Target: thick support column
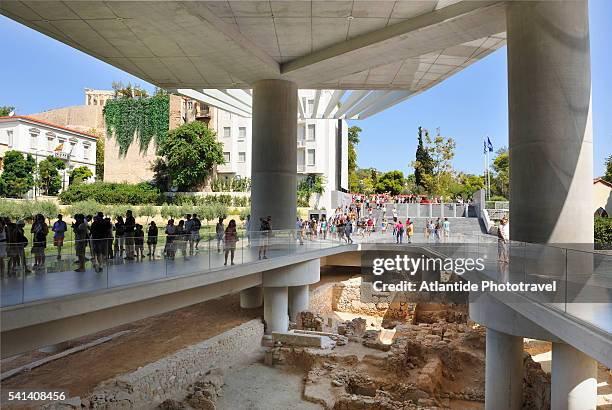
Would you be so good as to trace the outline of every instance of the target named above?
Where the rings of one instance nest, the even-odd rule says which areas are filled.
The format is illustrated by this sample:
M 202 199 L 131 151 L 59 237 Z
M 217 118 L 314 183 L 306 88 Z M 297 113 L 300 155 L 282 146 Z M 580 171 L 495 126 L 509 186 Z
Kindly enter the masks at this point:
M 266 323 L 266 335 L 276 331 L 281 332 L 287 332 L 289 324 L 288 309 L 288 288 L 286 287 L 264 287 L 264 319 Z
M 288 288 L 289 302 L 289 316 L 291 321 L 294 322 L 296 321 L 298 313 L 309 309 L 309 285 L 302 285 L 300 286 L 291 286 Z
M 509 100 L 510 214 L 510 239 L 540 243 L 593 243 L 592 179 L 593 175 L 590 54 L 587 0 L 570 1 L 532 1 L 508 2 L 507 17 L 508 88 Z
M 240 291 L 240 307 L 246 309 L 257 308 L 262 306 L 263 300 L 263 290 L 261 286 L 257 286 Z
M 518 410 L 522 408 L 523 359 L 523 338 L 506 334 L 487 328 L 486 332 L 485 381 L 485 410 Z
M 580 410 L 595 409 L 597 404 L 597 362 L 590 357 L 570 346 L 562 343 L 553 343 L 552 353 L 551 382 L 551 408 L 561 410 Z
M 295 228 L 297 202 L 296 197 L 297 150 L 297 87 L 295 83 L 283 80 L 262 80 L 253 84 L 252 133 L 252 169 L 251 210 L 253 230 L 258 230 L 261 217 L 272 216 L 272 230 Z

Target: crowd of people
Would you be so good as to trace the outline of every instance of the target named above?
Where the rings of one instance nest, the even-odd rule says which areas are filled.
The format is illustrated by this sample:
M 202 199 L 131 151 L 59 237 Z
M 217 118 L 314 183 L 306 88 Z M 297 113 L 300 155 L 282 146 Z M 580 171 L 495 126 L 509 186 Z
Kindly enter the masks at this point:
M 31 269 L 26 262 L 26 249 L 28 245 L 24 221 L 13 222 L 8 218 L 0 218 L 0 274 L 14 275 L 19 267 L 27 273 L 44 268 L 46 260 L 47 237 L 52 232 L 57 261 L 61 260 L 65 236 L 70 229 L 74 232 L 74 245 L 78 272 L 84 272 L 86 260 L 91 260 L 96 272 L 100 272 L 109 260 L 122 259 L 130 261 L 156 258 L 159 233 L 159 229 L 154 220 L 145 228 L 137 222 L 129 209 L 125 215 L 116 216 L 114 220 L 100 212 L 95 215 L 76 214 L 69 228 L 61 213 L 49 228 L 43 215 L 35 215 L 31 230 L 33 263 Z M 302 246 L 305 240 L 336 240 L 340 243 L 353 244 L 355 236 L 363 238 L 371 236 L 373 232 L 380 231 L 383 235 L 390 231 L 398 244 L 413 242 L 416 227 L 409 217 L 404 223 L 398 216 L 396 203 L 418 201 L 418 197 L 413 195 L 395 196 L 378 194 L 374 195 L 353 195 L 352 204 L 337 208 L 328 216 L 295 219 L 295 238 Z M 167 236 L 161 254 L 165 258 L 174 259 L 178 251 L 186 258 L 198 252 L 202 224 L 197 214 L 188 214 L 177 222 L 172 218 L 168 220 L 163 232 Z M 217 252 L 224 252 L 224 263 L 234 265 L 236 246 L 239 240 L 237 224 L 233 218 L 225 227 L 225 218 L 219 218 L 215 228 Z M 253 233 L 249 214 L 244 223 L 248 247 L 252 236 L 257 234 L 258 259 L 267 259 L 269 240 L 272 235 L 272 220 L 270 216 L 260 219 L 259 231 Z M 427 219 L 423 227 L 425 240 L 442 241 L 450 237 L 450 223 L 448 218 Z M 386 214 L 390 205 L 392 207 L 390 215 Z
M 352 194 L 351 199 L 352 203 L 359 207 L 363 206 L 364 208 L 373 207 L 379 209 L 383 208 L 387 204 L 403 204 L 407 203 L 422 204 L 428 204 L 455 203 L 459 204 L 468 203 L 472 203 L 472 198 L 465 199 L 461 196 L 457 196 L 454 200 L 447 199 L 437 196 L 430 197 L 426 195 L 406 194 L 393 195 L 385 193 L 386 194 L 372 194 L 368 195 L 362 194 Z
M 52 224 L 48 225 L 44 216 L 40 214 L 35 216 L 30 230 L 32 265 L 28 266 L 26 251 L 30 242 L 27 235 L 25 221 L 21 220 L 14 222 L 9 218 L 0 216 L 0 275 L 15 276 L 18 269 L 28 273 L 44 269 L 47 256 L 48 237 L 52 232 L 57 261 L 62 259 L 65 238 L 70 229 L 73 233 L 77 268 L 76 272 L 84 272 L 86 261 L 91 260 L 95 271 L 100 272 L 109 260 L 121 259 L 129 261 L 140 261 L 146 257 L 156 259 L 159 229 L 154 220 L 145 228 L 137 222 L 131 210 L 127 210 L 126 215 L 117 215 L 114 220 L 100 212 L 95 215 L 76 214 L 70 228 L 60 213 Z M 164 230 L 166 239 L 162 254 L 166 258 L 173 259 L 179 250 L 185 258 L 198 251 L 202 224 L 197 214 L 189 214 L 177 222 L 172 218 L 168 220 Z M 231 220 L 227 228 L 222 228 L 224 247 L 230 255 L 233 264 L 235 244 L 238 240 L 235 220 Z M 219 234 L 219 225 L 224 226 L 221 218 L 216 230 Z M 145 255 L 145 242 L 147 250 Z

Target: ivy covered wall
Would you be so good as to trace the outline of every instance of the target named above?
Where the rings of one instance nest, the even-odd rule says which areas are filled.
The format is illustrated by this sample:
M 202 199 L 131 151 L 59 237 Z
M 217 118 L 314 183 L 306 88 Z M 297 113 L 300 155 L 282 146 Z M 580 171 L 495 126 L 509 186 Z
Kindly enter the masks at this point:
M 163 141 L 169 129 L 169 116 L 170 96 L 166 93 L 146 98 L 132 98 L 126 97 L 108 100 L 103 111 L 108 136 L 114 136 L 119 147 L 119 154 L 125 156 L 130 146 L 137 140 L 141 152 L 146 152 L 150 142 L 154 140 L 157 147 Z

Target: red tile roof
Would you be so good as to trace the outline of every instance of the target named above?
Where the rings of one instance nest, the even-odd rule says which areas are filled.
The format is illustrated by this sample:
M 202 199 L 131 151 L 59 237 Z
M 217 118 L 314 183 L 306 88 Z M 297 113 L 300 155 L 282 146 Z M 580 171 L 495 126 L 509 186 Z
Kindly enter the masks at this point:
M 95 135 L 89 134 L 84 132 L 69 128 L 56 124 L 40 120 L 36 118 L 28 116 L 18 115 L 12 116 L 0 116 L 0 121 L 5 120 L 22 119 L 38 123 L 44 125 L 50 126 L 64 130 L 97 139 L 98 137 Z

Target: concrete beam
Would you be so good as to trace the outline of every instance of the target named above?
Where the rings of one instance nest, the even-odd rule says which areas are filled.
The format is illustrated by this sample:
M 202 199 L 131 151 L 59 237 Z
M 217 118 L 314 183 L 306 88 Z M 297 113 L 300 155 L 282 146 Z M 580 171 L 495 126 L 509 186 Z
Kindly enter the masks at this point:
M 216 89 L 202 89 L 201 91 L 202 93 L 218 100 L 241 111 L 248 112 L 252 112 L 252 106 L 238 99 L 223 91 Z
M 316 90 L 315 93 L 315 98 L 314 102 L 313 111 L 311 114 L 311 118 L 318 118 L 317 114 L 321 95 L 321 90 Z
M 312 84 L 333 81 L 352 74 L 407 58 L 419 56 L 505 31 L 505 1 L 468 1 L 455 4 L 384 28 L 376 31 L 360 35 L 299 58 L 281 64 L 282 77 L 295 81 L 299 84 Z
M 338 119 L 339 118 L 343 118 L 344 114 L 350 109 L 359 101 L 371 91 L 365 90 L 359 90 L 357 91 L 352 91 L 349 95 L 346 101 L 342 102 L 340 108 L 334 113 L 334 118 Z
M 359 119 L 365 119 L 382 111 L 407 99 L 416 94 L 409 91 L 392 91 L 380 98 L 379 100 L 359 114 Z
M 237 108 L 227 103 L 202 92 L 191 89 L 177 89 L 176 91 L 180 94 L 193 99 L 197 100 L 226 111 L 243 117 L 251 117 L 251 111 L 245 111 Z
M 364 98 L 352 107 L 346 114 L 346 118 L 352 118 L 359 115 L 363 111 L 366 109 L 382 100 L 384 96 L 385 96 L 391 91 L 372 91 Z
M 338 103 L 346 91 L 344 90 L 335 90 L 332 95 L 330 101 L 329 101 L 327 106 L 324 111 L 323 118 L 328 118 L 337 106 Z

